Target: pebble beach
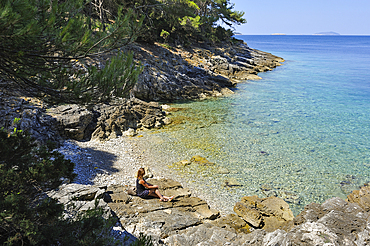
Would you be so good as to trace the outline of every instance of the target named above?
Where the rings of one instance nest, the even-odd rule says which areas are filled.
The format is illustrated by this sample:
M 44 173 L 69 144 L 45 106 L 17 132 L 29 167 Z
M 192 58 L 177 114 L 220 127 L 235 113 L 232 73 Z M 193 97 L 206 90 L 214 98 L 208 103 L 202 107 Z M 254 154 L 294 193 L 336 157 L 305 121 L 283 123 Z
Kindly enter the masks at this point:
M 163 178 L 168 178 L 173 179 L 181 183 L 185 188 L 189 188 L 194 196 L 198 197 L 206 201 L 211 208 L 219 210 L 221 214 L 226 214 L 232 212 L 233 204 L 228 204 L 227 201 L 215 201 L 210 195 L 189 183 L 168 167 L 168 164 L 178 161 L 179 157 L 166 152 L 162 155 L 156 155 L 147 149 L 145 143 L 146 139 L 139 135 L 135 137 L 126 137 L 122 136 L 108 141 L 84 141 L 68 140 L 64 141 L 58 151 L 75 164 L 75 172 L 77 176 L 73 182 L 79 184 L 113 186 L 111 185 L 135 186 L 136 172 L 141 167 L 149 168 L 149 175 L 156 179 Z

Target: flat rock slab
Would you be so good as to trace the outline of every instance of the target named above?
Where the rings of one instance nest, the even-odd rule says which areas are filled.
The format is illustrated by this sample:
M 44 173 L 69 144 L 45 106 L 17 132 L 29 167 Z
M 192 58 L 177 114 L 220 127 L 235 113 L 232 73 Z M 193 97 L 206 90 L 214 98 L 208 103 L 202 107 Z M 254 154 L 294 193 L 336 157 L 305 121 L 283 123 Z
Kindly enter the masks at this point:
M 107 188 L 106 200 L 111 210 L 116 214 L 124 228 L 135 236 L 139 236 L 142 232 L 153 237 L 154 241 L 158 241 L 171 235 L 176 234 L 187 228 L 199 225 L 205 221 L 217 219 L 220 215 L 219 211 L 209 208 L 208 204 L 203 200 L 199 198 L 190 196 L 191 194 L 189 190 L 182 187 L 180 183 L 169 179 L 149 179 L 148 182 L 158 186 L 161 193 L 165 195 L 173 195 L 176 197 L 170 202 L 161 202 L 158 198 L 144 199 L 137 196 L 131 196 L 127 194 L 127 187 L 121 186 L 112 186 Z
M 207 224 L 202 224 L 202 225 L 195 227 L 188 228 L 184 233 L 180 234 L 173 235 L 163 240 L 168 245 L 179 245 L 186 246 L 201 245 L 218 246 L 224 245 L 239 246 L 243 245 L 247 246 L 248 238 L 248 234 L 237 234 L 225 229 Z

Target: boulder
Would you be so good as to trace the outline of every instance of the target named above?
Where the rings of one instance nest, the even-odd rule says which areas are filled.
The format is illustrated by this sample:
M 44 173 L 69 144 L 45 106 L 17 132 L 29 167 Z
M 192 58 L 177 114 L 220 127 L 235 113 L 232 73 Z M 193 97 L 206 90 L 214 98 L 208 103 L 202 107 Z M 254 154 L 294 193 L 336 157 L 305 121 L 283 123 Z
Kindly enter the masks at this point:
M 134 99 L 117 101 L 110 104 L 103 104 L 95 105 L 92 109 L 96 118 L 96 126 L 90 138 L 100 140 L 106 140 L 120 136 L 135 136 L 137 133 L 137 129 L 159 128 L 168 123 L 168 120 L 164 112 L 158 103 L 152 102 L 148 103 L 135 98 Z
M 370 210 L 370 186 L 366 185 L 362 187 L 361 186 L 360 190 L 355 190 L 347 196 L 347 201 L 352 203 L 356 203 L 363 209 L 367 212 L 369 212 Z
M 285 224 L 279 229 L 266 233 L 266 230 L 256 230 L 247 235 L 245 245 L 301 245 L 305 246 L 318 245 L 368 245 L 370 238 L 370 230 L 369 215 L 360 206 L 355 203 L 349 203 L 339 198 L 335 197 L 325 201 L 322 205 L 313 203 L 306 206 L 304 210 L 297 217 Z
M 64 184 L 60 186 L 58 190 L 53 190 L 46 193 L 49 197 L 57 200 L 65 206 L 64 215 L 65 218 L 69 217 L 72 218 L 76 214 L 85 211 L 93 209 L 97 207 L 103 209 L 105 218 L 112 216 L 112 212 L 108 205 L 104 200 L 104 195 L 106 191 L 106 187 L 102 186 L 83 185 L 79 184 L 71 183 L 73 184 Z
M 211 224 L 218 227 L 223 228 L 235 233 L 239 233 L 241 232 L 246 233 L 250 233 L 250 229 L 251 227 L 247 224 L 245 220 L 242 219 L 242 218 L 235 214 L 228 214 L 226 215 L 221 217 L 213 221 L 209 222 Z
M 278 228 L 287 222 L 293 220 L 294 217 L 292 212 L 289 208 L 289 205 L 283 200 L 279 198 L 275 197 L 263 198 L 259 198 L 256 196 L 247 196 L 242 198 L 240 202 L 236 203 L 234 207 L 234 212 L 255 228 L 262 228 L 268 231 L 272 231 Z
M 86 132 L 87 127 L 92 123 L 93 117 L 93 113 L 86 108 L 82 106 L 75 104 L 70 104 L 66 105 L 63 105 L 51 108 L 48 111 L 49 114 L 55 118 L 56 118 L 61 135 L 67 138 L 78 140 L 81 140 L 87 137 Z

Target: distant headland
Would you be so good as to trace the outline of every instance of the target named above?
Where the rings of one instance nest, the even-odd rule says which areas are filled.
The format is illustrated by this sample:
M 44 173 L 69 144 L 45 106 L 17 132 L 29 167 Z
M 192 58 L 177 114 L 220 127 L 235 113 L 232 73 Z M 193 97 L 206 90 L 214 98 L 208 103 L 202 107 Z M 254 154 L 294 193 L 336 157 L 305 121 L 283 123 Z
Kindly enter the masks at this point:
M 334 32 L 330 31 L 332 32 L 321 32 L 313 34 L 314 35 L 341 35 L 338 33 Z

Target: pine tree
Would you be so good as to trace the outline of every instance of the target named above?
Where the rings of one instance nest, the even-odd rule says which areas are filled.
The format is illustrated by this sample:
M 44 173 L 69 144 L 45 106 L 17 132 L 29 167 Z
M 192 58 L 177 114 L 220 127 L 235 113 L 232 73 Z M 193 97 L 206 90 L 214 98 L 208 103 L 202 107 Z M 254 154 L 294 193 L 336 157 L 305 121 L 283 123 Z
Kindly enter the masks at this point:
M 127 11 L 124 16 L 119 5 L 115 12 L 117 16 L 104 14 L 105 18 L 101 18 L 92 12 L 93 1 L 77 0 L 60 1 L 56 0 L 5 0 L 0 2 L 0 78 L 14 81 L 24 89 L 31 89 L 55 100 L 64 101 L 84 101 L 95 100 L 100 101 L 108 99 L 112 96 L 127 96 L 128 92 L 134 85 L 142 69 L 133 62 L 132 54 L 124 54 L 117 49 L 127 45 L 135 40 L 142 21 L 133 15 L 132 11 Z M 97 68 L 89 65 L 85 70 L 75 68 L 84 64 L 90 57 L 95 59 L 104 54 L 114 50 L 118 55 L 103 68 Z M 107 13 L 103 8 L 101 13 Z
M 69 161 L 64 159 L 62 155 L 56 151 L 52 151 L 53 147 L 51 144 L 42 147 L 38 147 L 32 138 L 27 133 L 16 129 L 10 134 L 1 128 L 0 133 L 0 229 L 0 244 L 18 245 L 22 243 L 26 245 L 31 244 L 36 244 L 42 239 L 41 230 L 41 225 L 54 223 L 63 211 L 63 207 L 50 198 L 40 199 L 40 196 L 48 189 L 55 188 L 61 183 L 60 178 L 63 177 L 73 179 L 74 175 L 73 172 L 74 164 Z
M 235 24 L 237 25 L 246 23 L 246 20 L 243 18 L 244 12 L 234 10 L 234 5 L 228 0 L 142 0 L 136 1 L 130 0 L 122 1 L 125 11 L 131 9 L 136 13 L 145 17 L 143 27 L 143 31 L 138 38 L 138 40 L 149 42 L 161 41 L 170 42 L 176 42 L 188 44 L 198 41 L 217 42 L 229 40 L 233 34 L 232 30 L 224 28 L 221 24 L 222 23 L 229 27 Z

